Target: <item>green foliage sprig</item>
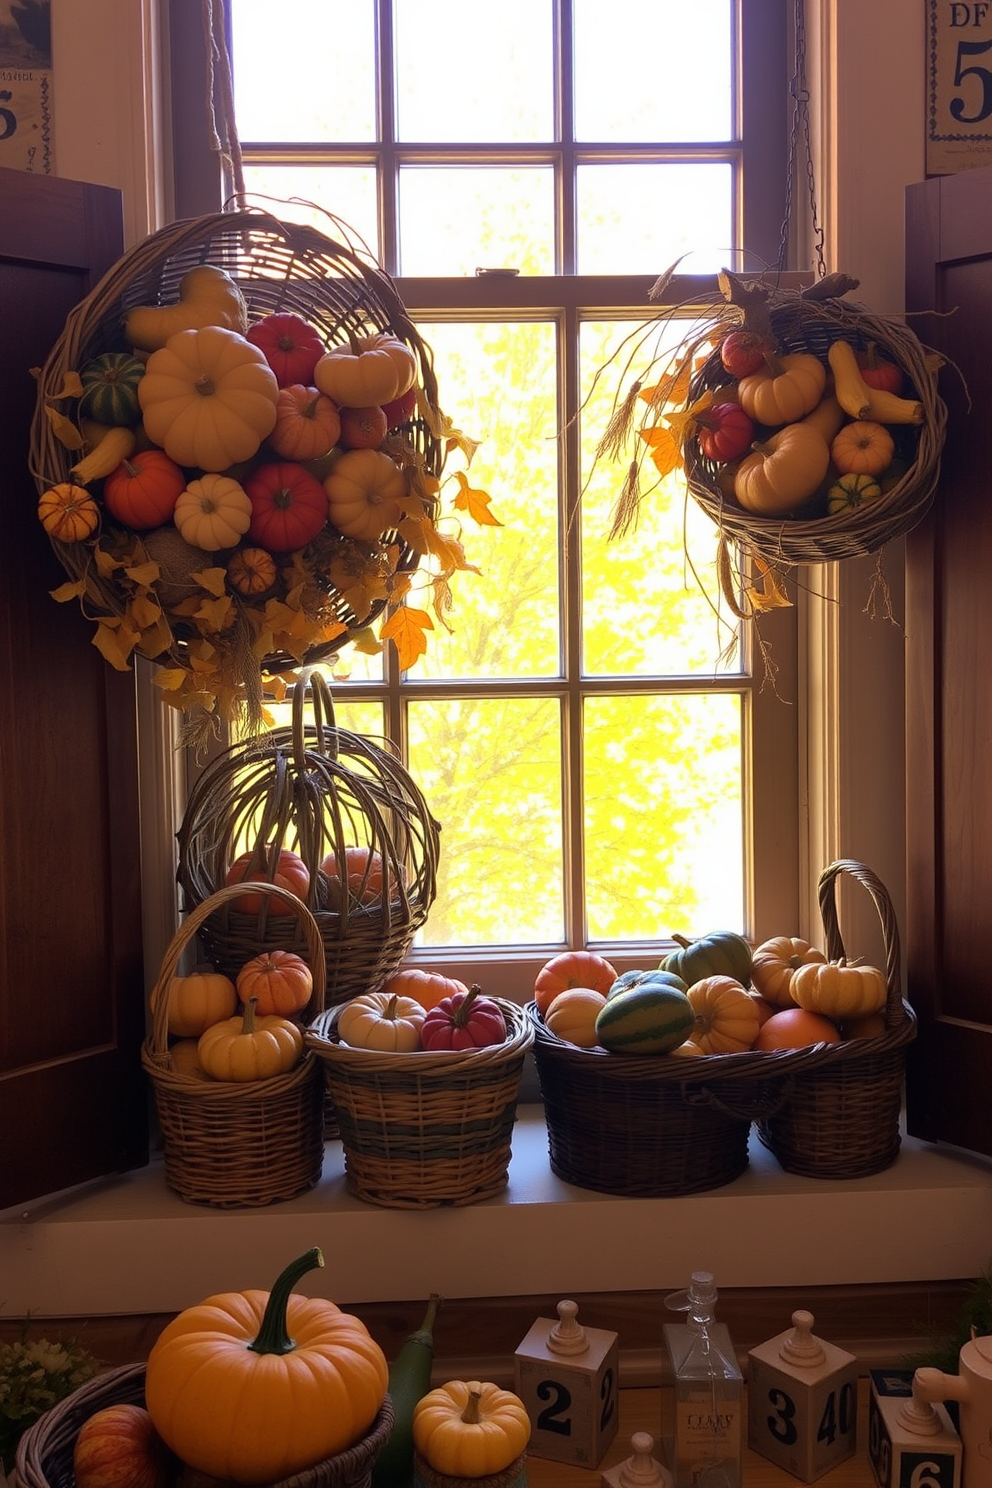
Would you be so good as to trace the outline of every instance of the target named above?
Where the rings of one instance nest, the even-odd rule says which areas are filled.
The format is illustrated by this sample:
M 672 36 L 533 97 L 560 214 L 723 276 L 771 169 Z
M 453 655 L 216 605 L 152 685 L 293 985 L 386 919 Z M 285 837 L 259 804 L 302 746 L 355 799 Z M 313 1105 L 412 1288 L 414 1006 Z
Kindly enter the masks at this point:
M 929 1341 L 927 1347 L 908 1361 L 908 1367 L 936 1367 L 946 1373 L 955 1374 L 959 1373 L 959 1357 L 961 1348 L 974 1336 L 986 1336 L 992 1334 L 992 1262 L 970 1286 L 968 1293 L 955 1318 L 950 1331 L 933 1335 Z
M 46 1339 L 29 1339 L 25 1336 L 14 1342 L 0 1343 L 0 1466 L 9 1471 L 13 1466 L 14 1454 L 21 1435 L 42 1415 L 95 1375 L 101 1367 L 98 1360 L 72 1339 L 62 1342 L 52 1342 Z

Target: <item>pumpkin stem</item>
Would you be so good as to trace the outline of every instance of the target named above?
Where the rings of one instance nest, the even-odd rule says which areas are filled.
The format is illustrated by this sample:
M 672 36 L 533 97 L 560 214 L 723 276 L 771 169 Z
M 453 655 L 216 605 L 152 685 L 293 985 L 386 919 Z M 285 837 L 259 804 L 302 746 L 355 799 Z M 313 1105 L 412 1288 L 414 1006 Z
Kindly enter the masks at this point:
M 257 1337 L 247 1346 L 251 1351 L 262 1354 L 285 1354 L 295 1351 L 296 1342 L 287 1335 L 287 1306 L 294 1284 L 309 1271 L 324 1267 L 323 1255 L 318 1247 L 312 1247 L 285 1268 L 272 1287 Z
M 474 1389 L 469 1395 L 465 1408 L 461 1416 L 461 1421 L 466 1424 L 478 1424 L 481 1419 L 479 1408 L 481 1393 Z
M 482 991 L 480 984 L 473 984 L 466 995 L 461 1000 L 451 1017 L 452 1027 L 461 1028 L 466 1025 L 473 1004 Z
M 395 1021 L 397 1016 L 396 1010 L 397 1004 L 397 993 L 392 993 L 382 1015 L 384 1020 L 389 1021 Z
M 692 944 L 691 940 L 675 932 L 671 937 L 681 948 L 686 949 Z
M 771 377 L 779 377 L 785 370 L 785 369 L 780 359 L 774 351 L 766 351 L 764 358 L 768 372 Z
M 258 996 L 251 996 L 245 1005 L 242 1022 L 241 1034 L 251 1035 L 255 1033 L 256 1029 L 256 1012 L 258 1000 Z

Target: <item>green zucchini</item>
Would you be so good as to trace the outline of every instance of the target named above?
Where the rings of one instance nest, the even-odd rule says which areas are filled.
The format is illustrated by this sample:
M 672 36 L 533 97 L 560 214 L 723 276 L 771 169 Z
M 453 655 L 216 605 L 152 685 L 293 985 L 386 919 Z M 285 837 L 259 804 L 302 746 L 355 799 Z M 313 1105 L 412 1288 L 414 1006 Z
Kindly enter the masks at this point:
M 414 1453 L 412 1424 L 414 1411 L 418 1402 L 430 1389 L 434 1353 L 433 1328 L 443 1298 L 433 1292 L 429 1300 L 424 1318 L 419 1329 L 409 1335 L 389 1367 L 388 1391 L 393 1403 L 395 1418 L 392 1429 L 375 1462 L 371 1477 L 371 1488 L 405 1488 L 413 1479 Z

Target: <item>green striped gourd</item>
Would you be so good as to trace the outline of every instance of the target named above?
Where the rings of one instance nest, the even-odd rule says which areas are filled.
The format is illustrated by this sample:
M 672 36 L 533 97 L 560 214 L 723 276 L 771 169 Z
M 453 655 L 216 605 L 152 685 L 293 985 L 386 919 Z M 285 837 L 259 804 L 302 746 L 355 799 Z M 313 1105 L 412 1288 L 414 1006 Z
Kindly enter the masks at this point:
M 136 424 L 140 420 L 141 412 L 138 400 L 138 385 L 144 373 L 144 363 L 129 354 L 109 352 L 95 357 L 84 366 L 80 374 L 83 393 L 80 409 L 83 415 L 108 426 L 128 426 Z
M 601 1046 L 612 1052 L 640 1055 L 669 1052 L 688 1039 L 695 1022 L 695 1013 L 686 993 L 673 986 L 655 983 L 634 986 L 609 997 L 596 1018 L 596 1035 Z
M 752 949 L 746 940 L 736 932 L 716 931 L 691 941 L 679 935 L 672 936 L 680 949 L 669 954 L 661 963 L 661 968 L 677 975 L 689 986 L 709 976 L 724 975 L 732 977 L 746 987 L 750 984 Z

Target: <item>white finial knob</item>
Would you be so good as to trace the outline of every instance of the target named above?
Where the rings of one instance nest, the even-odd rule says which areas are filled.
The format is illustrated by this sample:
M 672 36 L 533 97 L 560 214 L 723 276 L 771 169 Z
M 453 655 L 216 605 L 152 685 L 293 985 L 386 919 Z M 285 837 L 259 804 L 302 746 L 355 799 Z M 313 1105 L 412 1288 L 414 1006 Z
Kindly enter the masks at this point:
M 563 1300 L 557 1304 L 558 1321 L 552 1329 L 548 1339 L 548 1348 L 555 1353 L 563 1355 L 574 1355 L 587 1351 L 588 1341 L 583 1326 L 577 1322 L 578 1305 L 572 1300 Z
M 654 1438 L 648 1432 L 637 1432 L 631 1437 L 632 1454 L 621 1466 L 618 1478 L 621 1488 L 671 1488 L 673 1480 L 670 1471 L 654 1458 L 652 1454 L 655 1444 Z
M 911 1399 L 904 1401 L 897 1414 L 898 1421 L 915 1435 L 930 1435 L 939 1433 L 942 1429 L 942 1423 L 934 1406 L 927 1397 L 928 1375 L 926 1370 L 917 1370 L 913 1379 Z
M 813 1367 L 823 1363 L 826 1356 L 821 1341 L 812 1334 L 812 1329 L 815 1319 L 810 1312 L 800 1309 L 792 1314 L 793 1330 L 781 1344 L 780 1353 L 783 1358 L 796 1365 L 803 1367 Z

